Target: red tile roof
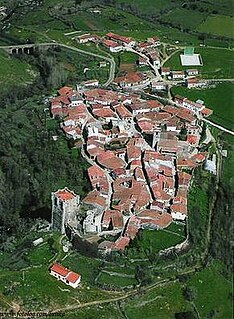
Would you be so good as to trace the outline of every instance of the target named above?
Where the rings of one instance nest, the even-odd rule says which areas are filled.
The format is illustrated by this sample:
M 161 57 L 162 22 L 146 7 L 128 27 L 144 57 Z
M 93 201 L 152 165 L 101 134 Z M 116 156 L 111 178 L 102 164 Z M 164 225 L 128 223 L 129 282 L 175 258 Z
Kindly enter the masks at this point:
M 123 220 L 123 216 L 121 212 L 117 210 L 107 210 L 103 213 L 102 222 L 103 227 L 109 227 L 109 226 L 112 221 L 113 228 L 116 229 L 122 229 L 124 225 Z
M 80 277 L 80 275 L 76 273 L 72 272 L 70 272 L 66 278 L 66 280 L 67 280 L 72 283 L 75 283 Z
M 141 81 L 145 78 L 144 74 L 143 74 L 139 72 L 132 72 L 128 73 L 124 76 L 118 77 L 114 79 L 114 82 L 117 83 L 122 83 L 122 82 L 126 83 L 130 83 L 135 84 L 133 83 L 138 83 L 143 82 Z
M 68 200 L 70 200 L 76 197 L 76 195 L 71 191 L 66 188 L 65 188 L 61 190 L 59 190 L 53 194 L 56 194 L 54 195 L 61 199 L 65 201 Z
M 206 117 L 207 117 L 213 114 L 213 110 L 208 108 L 204 108 L 201 112 L 203 116 L 204 115 Z
M 107 47 L 112 47 L 113 48 L 121 46 L 120 45 L 120 44 L 114 41 L 110 40 L 105 40 L 101 42 L 103 43 L 102 44 Z
M 70 94 L 73 90 L 73 88 L 68 86 L 65 86 L 61 88 L 58 90 L 58 92 L 61 96 L 62 95 L 66 95 Z
M 160 228 L 164 228 L 169 226 L 172 221 L 172 216 L 168 213 L 155 210 L 154 210 L 147 209 L 143 211 L 137 216 L 141 219 L 141 223 L 144 224 L 152 223 L 156 225 Z
M 53 265 L 50 269 L 52 271 L 58 274 L 63 277 L 66 277 L 70 271 L 70 270 L 61 265 L 57 263 Z
M 128 44 L 132 42 L 133 40 L 130 38 L 120 35 L 110 32 L 106 34 L 106 36 L 112 39 L 123 42 L 123 43 Z
M 132 118 L 132 114 L 131 113 L 124 105 L 120 104 L 115 108 L 115 109 L 118 115 L 121 119 L 126 118 Z
M 198 136 L 197 135 L 193 135 L 191 134 L 187 136 L 187 140 L 189 144 L 196 144 L 198 141 Z
M 106 199 L 102 196 L 101 196 L 100 192 L 99 192 L 95 190 L 91 191 L 83 200 L 84 203 L 96 206 L 97 205 L 101 207 L 105 207 L 106 205 Z
M 130 238 L 126 236 L 122 237 L 119 237 L 116 241 L 113 248 L 119 250 L 124 250 L 128 245 L 130 241 Z

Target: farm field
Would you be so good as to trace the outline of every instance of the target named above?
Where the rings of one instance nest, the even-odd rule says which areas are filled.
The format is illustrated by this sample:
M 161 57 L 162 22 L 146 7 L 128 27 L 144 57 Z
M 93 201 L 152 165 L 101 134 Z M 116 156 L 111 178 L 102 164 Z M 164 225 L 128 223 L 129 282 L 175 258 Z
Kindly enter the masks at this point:
M 200 99 L 204 101 L 205 105 L 209 108 L 215 111 L 214 112 L 210 119 L 214 120 L 217 123 L 229 129 L 233 129 L 234 125 L 234 112 L 233 108 L 234 100 L 234 83 L 223 83 L 218 85 L 214 88 L 200 89 L 188 89 L 184 87 L 173 87 L 172 91 L 174 95 L 180 95 L 185 96 L 194 101 Z
M 200 53 L 203 62 L 203 66 L 198 66 L 196 67 L 200 72 L 203 78 L 234 78 L 234 56 L 232 51 L 227 49 L 226 50 L 213 48 L 195 48 L 195 53 Z M 182 51 L 176 53 L 166 62 L 164 66 L 169 67 L 173 70 L 185 70 L 189 68 L 181 65 L 180 58 L 180 54 L 184 52 Z
M 234 18 L 229 16 L 219 15 L 212 15 L 214 16 L 209 16 L 202 24 L 198 26 L 197 31 L 202 32 L 214 34 L 222 36 L 230 37 L 234 37 Z

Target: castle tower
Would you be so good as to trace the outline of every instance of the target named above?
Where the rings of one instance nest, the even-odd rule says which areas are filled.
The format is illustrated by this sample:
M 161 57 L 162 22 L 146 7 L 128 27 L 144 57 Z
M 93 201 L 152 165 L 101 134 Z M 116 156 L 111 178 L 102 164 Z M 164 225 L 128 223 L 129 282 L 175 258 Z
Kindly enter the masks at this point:
M 65 227 L 68 223 L 71 226 L 75 227 L 77 223 L 76 220 L 76 213 L 77 215 L 79 205 L 80 197 L 73 192 L 69 190 L 69 189 L 65 187 L 65 188 L 52 193 L 51 197 L 52 201 L 52 211 L 51 226 L 52 230 L 58 231 L 62 233 L 63 235 L 65 232 Z

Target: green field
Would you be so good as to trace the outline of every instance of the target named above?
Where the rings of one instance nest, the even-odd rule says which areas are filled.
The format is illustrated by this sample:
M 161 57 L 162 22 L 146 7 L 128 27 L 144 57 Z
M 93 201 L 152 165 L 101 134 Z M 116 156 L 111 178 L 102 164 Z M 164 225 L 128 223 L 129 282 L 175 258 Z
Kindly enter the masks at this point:
M 112 287 L 120 287 L 118 288 L 132 287 L 138 283 L 134 277 L 133 278 L 122 276 L 121 277 L 121 273 L 117 275 L 118 274 L 114 274 L 112 275 L 108 273 L 102 272 L 99 278 L 98 279 L 98 284 L 105 285 Z
M 141 231 L 131 245 L 132 248 L 128 248 L 128 257 L 133 258 L 146 258 L 152 255 L 156 254 L 161 250 L 174 246 L 186 239 L 185 238 L 184 227 L 180 225 L 175 224 L 171 224 L 170 226 L 163 230 L 145 230 Z
M 173 9 L 173 10 L 166 14 L 162 15 L 161 20 L 165 22 L 170 23 L 176 27 L 180 27 L 186 29 L 193 30 L 201 23 L 206 19 L 207 15 L 207 13 L 203 13 L 196 11 L 189 10 L 180 8 L 176 8 L 178 9 Z
M 134 2 L 130 1 L 122 0 L 117 0 L 117 4 L 123 6 L 123 8 L 125 7 L 129 10 L 130 8 L 128 9 L 128 5 L 132 5 L 135 9 L 135 10 L 139 10 L 139 12 L 148 13 L 157 13 L 161 10 L 171 5 L 171 1 L 169 0 L 159 0 L 155 1 L 149 0 L 135 0 Z
M 147 293 L 132 300 L 125 304 L 124 308 L 128 319 L 140 319 L 144 318 L 151 319 L 173 319 L 175 313 L 187 311 L 191 311 L 192 309 L 190 304 L 184 300 L 180 283 L 172 283 L 162 287 L 158 287 L 152 291 L 148 292 Z
M 234 101 L 234 83 L 223 83 L 218 85 L 214 88 L 202 89 L 198 90 L 194 89 L 189 89 L 182 87 L 173 87 L 172 91 L 174 95 L 178 94 L 187 97 L 192 100 L 195 101 L 199 99 L 203 100 L 208 108 L 211 108 L 214 112 L 210 119 L 214 120 L 217 123 L 229 129 L 233 129 L 234 125 L 234 111 L 233 107 Z
M 12 57 L 3 51 L 1 49 L 0 54 L 0 81 L 2 88 L 4 88 L 8 86 L 21 84 L 22 85 L 26 85 L 32 83 L 35 78 L 37 77 L 38 73 L 31 65 L 16 58 Z
M 222 49 L 206 48 L 195 48 L 195 53 L 200 53 L 203 62 L 203 66 L 196 66 L 196 67 L 204 78 L 234 78 L 234 56 L 232 51 L 227 49 L 226 50 Z M 180 59 L 180 55 L 182 51 L 176 53 L 163 65 L 169 67 L 173 70 L 185 70 L 191 67 L 182 67 Z
M 219 15 L 212 15 L 214 16 L 210 16 L 196 29 L 200 32 L 202 32 L 214 34 L 222 36 L 230 37 L 234 37 L 234 18 L 229 16 Z
M 224 269 L 221 263 L 217 262 L 213 262 L 211 266 L 193 275 L 191 279 L 188 282 L 188 286 L 195 288 L 196 294 L 194 302 L 197 308 L 201 318 L 210 318 L 212 312 L 216 314 L 216 316 L 212 318 L 223 319 L 232 319 L 232 313 L 232 277 L 226 279 L 222 274 Z

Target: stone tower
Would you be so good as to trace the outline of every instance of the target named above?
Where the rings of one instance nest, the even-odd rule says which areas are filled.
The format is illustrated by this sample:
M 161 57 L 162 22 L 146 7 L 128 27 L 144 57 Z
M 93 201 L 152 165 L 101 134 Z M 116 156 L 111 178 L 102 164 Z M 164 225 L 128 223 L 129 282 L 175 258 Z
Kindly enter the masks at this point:
M 79 205 L 80 197 L 73 192 L 69 190 L 69 189 L 65 187 L 65 188 L 52 193 L 51 197 L 52 201 L 52 211 L 51 226 L 52 230 L 58 231 L 62 233 L 63 235 L 65 232 L 65 227 L 68 223 L 71 227 L 76 227 L 77 223 L 76 217 L 78 210 Z

